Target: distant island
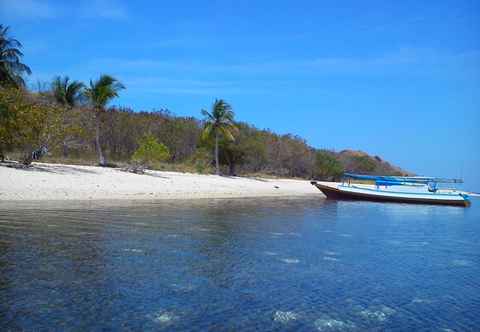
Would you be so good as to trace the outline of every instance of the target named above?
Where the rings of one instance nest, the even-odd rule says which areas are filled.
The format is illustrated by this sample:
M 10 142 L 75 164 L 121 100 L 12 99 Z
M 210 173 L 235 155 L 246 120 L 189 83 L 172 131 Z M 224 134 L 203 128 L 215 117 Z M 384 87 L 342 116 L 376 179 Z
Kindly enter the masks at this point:
M 165 109 L 154 111 L 137 111 L 123 107 L 109 107 L 110 103 L 128 88 L 122 84 L 120 79 L 103 74 L 87 83 L 73 80 L 66 76 L 57 76 L 44 88 L 28 89 L 23 78 L 31 73 L 30 68 L 22 62 L 21 43 L 10 36 L 10 28 L 0 26 L 1 55 L 0 78 L 0 158 L 3 166 L 19 168 L 30 168 L 36 160 L 51 163 L 113 167 L 136 173 L 144 173 L 146 169 L 235 176 L 250 176 L 329 180 L 338 180 L 345 171 L 369 174 L 402 175 L 408 173 L 376 156 L 371 156 L 361 151 L 345 150 L 339 152 L 315 148 L 307 144 L 306 140 L 294 134 L 278 134 L 268 129 L 258 129 L 254 125 L 235 119 L 234 107 L 222 99 L 216 99 L 209 108 L 195 111 L 204 118 L 177 116 Z

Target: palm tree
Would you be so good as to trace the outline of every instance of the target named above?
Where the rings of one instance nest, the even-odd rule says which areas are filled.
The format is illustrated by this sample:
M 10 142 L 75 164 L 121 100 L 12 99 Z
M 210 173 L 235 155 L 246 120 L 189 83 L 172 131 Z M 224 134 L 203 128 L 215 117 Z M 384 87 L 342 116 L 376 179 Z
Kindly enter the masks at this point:
M 78 81 L 70 81 L 68 76 L 63 77 L 57 76 L 52 82 L 52 91 L 55 99 L 57 103 L 61 105 L 70 109 L 74 107 L 78 104 L 81 99 L 82 95 L 82 89 L 85 87 L 83 83 Z
M 125 88 L 123 84 L 113 77 L 109 75 L 101 75 L 97 81 L 90 80 L 89 86 L 85 89 L 84 93 L 93 108 L 96 128 L 96 138 L 95 136 L 96 147 L 99 159 L 99 163 L 102 167 L 106 165 L 106 161 L 102 152 L 100 141 L 100 125 L 101 115 L 105 110 L 106 105 L 113 99 L 118 96 L 119 91 Z
M 216 174 L 220 175 L 219 158 L 219 139 L 222 134 L 227 140 L 234 140 L 233 132 L 237 130 L 234 124 L 234 113 L 230 105 L 222 99 L 216 100 L 212 106 L 211 113 L 203 109 L 200 111 L 204 117 L 205 125 L 202 136 L 206 138 L 214 136 L 215 140 L 215 154 Z
M 0 85 L 8 85 L 17 87 L 26 85 L 22 77 L 24 73 L 31 75 L 31 69 L 26 65 L 20 62 L 20 58 L 24 55 L 19 49 L 22 48 L 22 44 L 18 40 L 8 37 L 8 33 L 9 27 L 0 26 Z
M 58 76 L 53 79 L 51 86 L 51 89 L 54 97 L 57 103 L 65 108 L 65 111 L 68 111 L 74 108 L 80 101 L 82 97 L 82 91 L 85 86 L 82 82 L 76 81 L 70 81 L 68 76 L 62 77 Z M 68 147 L 66 137 L 63 142 L 63 153 L 64 157 L 68 157 Z M 66 118 L 64 115 L 64 125 L 66 125 Z

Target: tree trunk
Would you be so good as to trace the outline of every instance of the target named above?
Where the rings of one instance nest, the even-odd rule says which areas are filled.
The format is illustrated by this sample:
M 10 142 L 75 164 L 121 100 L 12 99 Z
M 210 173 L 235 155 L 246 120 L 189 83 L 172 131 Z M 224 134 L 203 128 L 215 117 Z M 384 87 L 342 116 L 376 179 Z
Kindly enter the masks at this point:
M 95 140 L 97 152 L 98 153 L 99 163 L 100 166 L 105 166 L 106 162 L 106 161 L 102 152 L 101 146 L 100 143 L 100 115 L 98 111 L 96 111 L 95 116 L 95 122 L 96 127 L 95 134 L 96 135 Z
M 229 163 L 229 175 L 232 176 L 236 176 L 236 166 L 235 161 L 234 163 L 233 161 Z
M 220 175 L 219 157 L 219 138 L 218 131 L 216 131 L 215 134 L 215 154 L 216 170 L 216 174 L 219 175 Z
M 66 139 L 64 139 L 63 142 L 63 157 L 66 158 L 68 157 L 68 145 L 66 141 Z
M 68 147 L 66 133 L 67 121 L 67 117 L 66 115 L 69 110 L 70 109 L 65 109 L 63 115 L 63 124 L 64 136 L 62 144 L 63 144 L 63 157 L 66 158 L 68 157 Z

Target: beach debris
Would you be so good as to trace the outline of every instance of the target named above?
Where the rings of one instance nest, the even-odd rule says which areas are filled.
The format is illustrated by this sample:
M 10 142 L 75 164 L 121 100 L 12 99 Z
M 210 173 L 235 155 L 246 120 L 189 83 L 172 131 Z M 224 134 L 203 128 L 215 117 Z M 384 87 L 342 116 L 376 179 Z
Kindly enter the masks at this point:
M 22 163 L 25 166 L 29 166 L 34 160 L 38 161 L 39 160 L 45 155 L 48 153 L 48 148 L 44 145 L 39 148 L 34 150 L 30 153 L 26 153 L 23 158 Z
M 130 165 L 126 167 L 121 169 L 123 171 L 132 173 L 137 174 L 145 174 L 146 167 L 144 165 L 140 164 L 133 164 L 135 165 Z
M 19 169 L 31 168 L 34 166 L 30 164 L 28 165 L 26 165 L 22 163 L 12 163 L 4 166 L 7 166 L 5 167 Z
M 298 319 L 299 315 L 291 311 L 276 311 L 273 316 L 273 320 L 276 322 L 284 323 L 288 323 L 289 321 L 296 320 Z
M 338 320 L 332 319 L 327 317 L 325 318 L 317 319 L 314 323 L 315 327 L 318 331 L 325 332 L 333 332 L 348 331 L 352 330 L 356 328 L 355 324 L 351 322 L 346 322 Z

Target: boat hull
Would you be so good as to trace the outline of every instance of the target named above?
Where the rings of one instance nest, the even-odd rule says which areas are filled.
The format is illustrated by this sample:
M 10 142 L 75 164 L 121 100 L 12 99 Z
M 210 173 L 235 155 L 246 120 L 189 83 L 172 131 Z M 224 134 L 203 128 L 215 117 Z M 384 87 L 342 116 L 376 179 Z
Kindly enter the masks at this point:
M 328 199 L 345 200 L 360 200 L 382 202 L 392 202 L 403 203 L 424 204 L 448 205 L 468 207 L 470 203 L 469 200 L 459 195 L 453 199 L 451 197 L 443 199 L 433 195 L 431 198 L 427 197 L 409 197 L 407 195 L 403 196 L 392 196 L 387 193 L 384 195 L 378 193 L 378 191 L 369 193 L 368 190 L 361 190 L 360 192 L 350 191 L 346 191 L 332 186 L 326 185 L 312 181 L 312 185 L 316 186 Z

